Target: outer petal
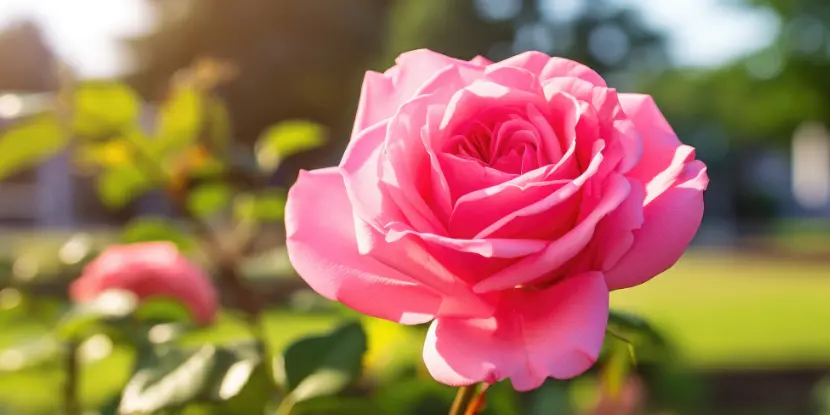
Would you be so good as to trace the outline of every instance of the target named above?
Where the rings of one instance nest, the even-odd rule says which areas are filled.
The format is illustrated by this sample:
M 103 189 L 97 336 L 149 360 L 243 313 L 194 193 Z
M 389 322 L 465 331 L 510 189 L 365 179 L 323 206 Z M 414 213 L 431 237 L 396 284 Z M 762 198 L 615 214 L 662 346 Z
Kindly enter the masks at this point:
M 634 240 L 632 247 L 612 269 L 605 274 L 609 288 L 613 290 L 626 288 L 638 285 L 667 270 L 679 259 L 698 230 L 703 214 L 703 193 L 708 183 L 705 165 L 699 161 L 693 161 L 684 165 L 682 172 L 670 188 L 646 203 L 644 207 L 644 222 L 642 228 L 633 232 Z
M 703 213 L 703 192 L 709 183 L 706 168 L 702 162 L 694 160 L 694 149 L 681 143 L 650 96 L 635 94 L 620 94 L 619 99 L 624 111 L 633 122 L 635 127 L 642 137 L 643 151 L 641 161 L 626 175 L 645 183 L 644 222 L 641 229 L 633 233 L 634 241 L 631 248 L 614 268 L 605 273 L 610 289 L 621 289 L 641 284 L 669 268 L 677 261 L 693 238 L 699 227 Z
M 338 301 L 362 313 L 406 324 L 418 324 L 431 320 L 441 305 L 441 298 L 431 290 L 417 283 L 406 276 L 368 256 L 359 255 L 351 209 L 342 178 L 336 168 L 328 168 L 301 173 L 296 184 L 290 190 L 286 207 L 287 248 L 290 260 L 301 277 L 316 291 L 327 298 Z
M 487 66 L 493 64 L 493 62 L 483 56 L 479 55 L 470 60 L 471 65 L 472 64 L 482 66 Z
M 592 243 L 595 249 L 590 255 L 594 256 L 594 265 L 604 272 L 617 264 L 620 259 L 631 247 L 634 241 L 634 232 L 641 228 L 644 220 L 643 215 L 643 204 L 645 196 L 644 186 L 639 181 L 629 180 L 631 191 L 628 197 L 617 209 L 606 217 L 598 225 Z
M 417 92 L 435 74 L 448 66 L 457 66 L 461 74 L 472 78 L 483 69 L 479 63 L 462 61 L 434 52 L 425 49 L 421 49 L 402 54 L 396 60 L 396 65 L 382 74 L 376 72 L 368 71 L 365 76 L 362 88 L 355 122 L 353 130 L 353 135 L 374 124 L 392 116 L 400 105 L 415 96 Z
M 350 141 L 341 161 L 340 167 L 345 185 L 345 189 L 349 197 L 352 209 L 357 216 L 377 229 L 383 229 L 386 224 L 402 217 L 402 213 L 385 198 L 380 183 L 379 173 L 380 159 L 386 134 L 387 123 L 379 123 L 359 133 Z
M 456 319 L 440 318 L 434 321 L 428 333 L 424 350 L 424 360 L 431 375 L 440 382 L 450 385 L 468 385 L 483 381 L 492 383 L 509 377 L 515 389 L 525 391 L 537 388 L 549 377 L 560 379 L 572 378 L 589 369 L 597 359 L 602 345 L 607 319 L 609 298 L 602 274 L 591 272 L 570 277 L 542 291 L 514 291 L 506 293 L 496 315 L 488 319 Z
M 541 81 L 553 78 L 564 77 L 573 77 L 582 79 L 589 82 L 594 85 L 605 87 L 606 84 L 602 77 L 589 67 L 582 64 L 568 59 L 557 57 L 551 57 L 543 53 L 534 51 L 519 54 L 492 65 L 489 67 L 508 66 L 515 66 L 523 68 L 537 75 Z
M 624 112 L 633 123 L 642 140 L 642 155 L 636 166 L 626 175 L 637 178 L 644 183 L 650 182 L 654 177 L 667 169 L 672 163 L 676 151 L 682 144 L 673 130 L 662 114 L 651 96 L 647 95 L 622 93 L 617 96 Z

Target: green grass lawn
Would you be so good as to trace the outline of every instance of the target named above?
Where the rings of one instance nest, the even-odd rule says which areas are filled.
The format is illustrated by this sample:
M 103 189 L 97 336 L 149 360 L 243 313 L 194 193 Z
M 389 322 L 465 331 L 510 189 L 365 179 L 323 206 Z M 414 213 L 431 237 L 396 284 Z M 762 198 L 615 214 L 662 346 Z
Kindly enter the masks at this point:
M 633 311 L 646 317 L 665 331 L 677 344 L 684 358 L 693 365 L 708 368 L 747 368 L 788 367 L 810 365 L 830 366 L 830 264 L 786 262 L 755 257 L 733 257 L 711 253 L 690 253 L 668 272 L 641 286 L 612 294 L 612 307 Z
M 631 311 L 644 316 L 666 332 L 679 348 L 682 359 L 694 367 L 702 369 L 764 368 L 830 365 L 830 332 L 827 328 L 830 312 L 830 265 L 780 262 L 761 258 L 732 257 L 721 254 L 695 252 L 688 254 L 676 267 L 645 285 L 612 294 L 612 307 Z M 62 381 L 60 371 L 54 367 L 17 373 L 0 373 L 0 404 L 13 405 L 15 415 L 35 415 L 55 413 Z M 113 395 L 126 380 L 130 355 L 116 347 L 108 358 L 84 366 L 82 392 L 87 405 L 94 407 Z M 276 351 L 290 341 L 303 335 L 325 330 L 337 323 L 333 316 L 299 314 L 286 311 L 273 311 L 267 317 L 267 333 Z M 222 318 L 214 330 L 189 340 L 194 343 L 236 338 L 247 335 L 245 329 L 229 318 Z M 44 328 L 11 326 L 0 331 L 0 347 L 11 345 L 15 339 L 36 334 Z

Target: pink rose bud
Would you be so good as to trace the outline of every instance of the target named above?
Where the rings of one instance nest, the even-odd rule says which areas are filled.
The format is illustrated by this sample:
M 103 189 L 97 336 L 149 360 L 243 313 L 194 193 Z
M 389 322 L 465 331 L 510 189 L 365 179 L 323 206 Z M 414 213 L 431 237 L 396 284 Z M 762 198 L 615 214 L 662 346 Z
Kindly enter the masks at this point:
M 386 73 L 366 73 L 351 140 L 339 166 L 303 172 L 289 194 L 286 210 L 287 244 L 290 258 L 298 273 L 320 294 L 366 314 L 406 324 L 432 322 L 422 356 L 434 379 L 453 386 L 510 379 L 517 390 L 536 389 L 547 378 L 569 379 L 584 372 L 596 361 L 603 341 L 609 308 L 609 291 L 640 285 L 675 264 L 699 228 L 703 212 L 703 194 L 708 182 L 705 164 L 695 159 L 694 149 L 681 143 L 650 96 L 615 92 L 594 70 L 576 62 L 530 51 L 494 64 L 483 58 L 463 62 L 425 49 L 402 54 Z
M 174 244 L 165 242 L 150 242 L 110 247 L 86 267 L 82 275 L 70 286 L 70 297 L 77 302 L 90 302 L 107 290 L 124 290 L 135 294 L 140 301 L 152 298 L 167 298 L 176 300 L 184 304 L 197 324 L 207 325 L 212 322 L 217 311 L 217 296 L 215 288 L 210 280 L 200 269 L 181 254 Z

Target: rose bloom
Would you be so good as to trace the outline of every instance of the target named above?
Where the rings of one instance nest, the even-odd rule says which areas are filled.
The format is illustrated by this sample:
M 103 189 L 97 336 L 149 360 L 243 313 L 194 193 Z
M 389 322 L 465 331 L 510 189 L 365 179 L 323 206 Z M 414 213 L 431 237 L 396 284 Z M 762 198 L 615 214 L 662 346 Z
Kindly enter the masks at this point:
M 563 379 L 581 374 L 596 361 L 603 341 L 609 308 L 609 291 L 639 285 L 675 264 L 698 229 L 703 211 L 702 194 L 708 183 L 705 164 L 695 159 L 694 149 L 681 143 L 649 95 L 616 93 L 594 70 L 573 61 L 530 51 L 494 64 L 480 57 L 467 63 L 423 49 L 403 54 L 386 73 L 367 72 L 351 139 L 339 166 L 302 172 L 290 192 L 286 209 L 287 245 L 292 264 L 313 289 L 362 313 L 407 324 L 431 323 L 422 355 L 434 379 L 453 386 L 510 379 L 517 390 L 535 389 L 548 377 Z
M 70 286 L 70 297 L 77 302 L 87 302 L 95 299 L 104 292 L 111 290 L 122 290 L 132 292 L 140 301 L 152 298 L 165 298 L 177 300 L 185 305 L 194 320 L 199 324 L 205 325 L 212 322 L 217 311 L 217 295 L 213 284 L 203 272 L 180 253 L 174 244 L 165 242 L 150 242 L 110 247 L 84 268 L 83 274 Z

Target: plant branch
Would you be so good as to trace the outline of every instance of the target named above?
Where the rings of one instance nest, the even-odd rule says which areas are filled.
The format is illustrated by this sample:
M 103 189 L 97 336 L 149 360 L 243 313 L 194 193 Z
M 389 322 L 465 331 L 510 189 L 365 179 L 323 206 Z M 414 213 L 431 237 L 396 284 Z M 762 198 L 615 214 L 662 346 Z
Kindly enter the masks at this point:
M 459 387 L 454 401 L 450 410 L 449 415 L 466 415 L 469 407 L 476 397 L 477 391 L 477 385 L 472 385 Z
M 63 403 L 65 415 L 81 415 L 81 409 L 78 397 L 79 370 L 78 349 L 78 343 L 73 340 L 66 343 L 64 354 L 65 364 L 65 378 L 63 386 Z
M 478 393 L 470 404 L 468 408 L 464 415 L 477 415 L 483 410 L 486 403 L 486 393 L 490 385 L 489 383 L 484 383 Z
M 233 255 L 226 252 L 220 237 L 215 233 L 209 224 L 189 211 L 186 201 L 182 194 L 168 191 L 167 194 L 179 213 L 192 224 L 208 255 L 218 264 L 218 279 L 232 291 L 236 305 L 246 313 L 249 323 L 258 325 L 263 306 L 260 299 L 245 283 L 239 268 L 238 262 Z M 172 182 L 172 178 L 153 157 L 145 152 L 143 147 L 139 145 L 134 145 L 136 151 L 145 161 L 139 165 L 146 167 L 142 170 L 152 180 L 157 181 L 165 186 Z

